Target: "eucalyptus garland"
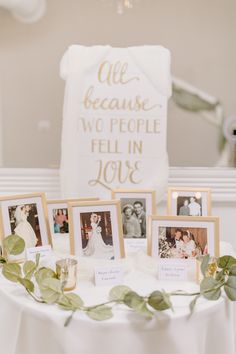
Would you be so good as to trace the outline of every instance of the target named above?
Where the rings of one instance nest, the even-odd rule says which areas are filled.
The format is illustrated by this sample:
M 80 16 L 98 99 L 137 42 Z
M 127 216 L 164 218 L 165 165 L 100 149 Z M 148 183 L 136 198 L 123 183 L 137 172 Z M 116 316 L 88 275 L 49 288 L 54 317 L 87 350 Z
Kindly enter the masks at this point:
M 171 297 L 176 296 L 191 296 L 193 298 L 190 304 L 190 311 L 193 311 L 197 301 L 201 297 L 213 301 L 219 299 L 223 289 L 228 297 L 231 301 L 236 301 L 236 258 L 226 255 L 217 259 L 217 263 L 218 269 L 214 276 L 208 276 L 209 255 L 204 256 L 201 266 L 201 270 L 203 278 L 200 284 L 200 288 L 198 292 L 191 293 L 179 290 L 174 292 L 168 292 L 157 290 L 146 296 L 142 296 L 127 286 L 122 285 L 113 287 L 110 291 L 107 302 L 94 305 L 95 306 L 85 306 L 83 301 L 79 295 L 73 292 L 67 293 L 64 292 L 64 284 L 59 280 L 57 275 L 52 268 L 40 267 L 39 260 L 40 258 L 38 254 L 35 261 L 28 260 L 22 265 L 8 261 L 7 257 L 0 256 L 0 263 L 2 263 L 2 274 L 9 280 L 13 282 L 18 283 L 25 288 L 26 292 L 38 303 L 55 304 L 60 308 L 71 312 L 69 317 L 65 320 L 65 326 L 68 326 L 75 312 L 81 311 L 87 314 L 91 319 L 99 321 L 110 319 L 113 315 L 113 307 L 117 304 L 122 304 L 137 313 L 147 318 L 152 318 L 155 313 L 169 309 L 173 310 L 173 306 L 171 301 Z M 5 252 L 11 255 L 19 255 L 24 251 L 25 247 L 24 239 L 17 235 L 10 235 L 4 239 L 3 245 Z M 35 291 L 37 287 L 40 291 Z

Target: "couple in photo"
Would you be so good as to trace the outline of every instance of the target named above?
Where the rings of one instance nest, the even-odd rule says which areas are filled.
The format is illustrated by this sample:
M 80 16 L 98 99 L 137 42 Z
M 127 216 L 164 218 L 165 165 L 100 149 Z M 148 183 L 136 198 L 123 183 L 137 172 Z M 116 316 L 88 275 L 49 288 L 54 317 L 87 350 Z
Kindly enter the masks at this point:
M 30 222 L 29 222 L 32 218 L 32 222 L 34 226 L 35 224 L 35 215 L 32 215 L 31 205 L 20 205 L 18 206 L 17 206 L 14 213 L 15 223 L 16 226 L 14 230 L 14 233 L 23 238 L 25 242 L 25 247 L 28 248 L 32 247 L 36 247 L 38 240 L 36 236 L 35 232 Z
M 200 254 L 200 251 L 195 242 L 193 236 L 190 232 L 191 231 L 187 230 L 176 229 L 175 232 L 174 237 L 171 238 L 171 242 L 170 244 L 172 256 L 176 258 L 182 258 L 186 259 L 189 258 L 193 258 Z
M 132 204 L 134 205 L 128 204 L 126 204 L 123 208 L 122 212 L 122 216 L 123 232 L 124 238 L 145 238 L 146 236 L 146 214 L 144 210 L 143 203 L 140 201 L 136 201 Z
M 195 197 L 190 197 L 190 203 L 188 199 L 186 199 L 184 200 L 184 204 L 181 206 L 179 211 L 179 215 L 192 216 L 201 216 L 201 205 L 197 202 L 196 201 Z
M 68 223 L 67 210 L 65 209 L 58 209 L 55 214 L 54 217 L 54 232 L 57 233 L 68 233 Z

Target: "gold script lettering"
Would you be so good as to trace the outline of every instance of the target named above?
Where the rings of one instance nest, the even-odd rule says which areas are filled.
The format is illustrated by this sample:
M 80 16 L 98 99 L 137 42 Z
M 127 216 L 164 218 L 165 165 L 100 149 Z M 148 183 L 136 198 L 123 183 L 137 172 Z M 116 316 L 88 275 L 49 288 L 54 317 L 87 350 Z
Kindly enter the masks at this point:
M 142 182 L 136 175 L 140 170 L 140 161 L 135 161 L 133 164 L 129 161 L 123 161 L 119 160 L 115 161 L 112 160 L 105 162 L 102 160 L 98 160 L 98 172 L 96 178 L 89 181 L 88 184 L 91 186 L 95 186 L 98 184 L 102 185 L 109 189 L 110 189 L 109 184 L 116 182 L 122 184 L 128 182 L 134 184 L 138 184 Z
M 152 105 L 147 98 L 143 98 L 138 95 L 133 98 L 134 99 L 118 98 L 114 97 L 110 98 L 105 97 L 105 98 L 94 97 L 94 86 L 90 86 L 85 93 L 83 104 L 85 109 L 100 110 L 98 109 L 105 110 L 125 110 L 137 112 L 142 111 L 150 111 L 161 105 L 156 104 Z
M 124 85 L 134 80 L 139 82 L 140 78 L 136 76 L 129 78 L 124 78 L 127 74 L 128 68 L 128 63 L 122 63 L 119 61 L 115 62 L 114 64 L 109 62 L 110 61 L 105 61 L 101 63 L 101 64 L 98 71 L 98 79 L 100 83 L 105 83 L 110 86 L 120 84 Z

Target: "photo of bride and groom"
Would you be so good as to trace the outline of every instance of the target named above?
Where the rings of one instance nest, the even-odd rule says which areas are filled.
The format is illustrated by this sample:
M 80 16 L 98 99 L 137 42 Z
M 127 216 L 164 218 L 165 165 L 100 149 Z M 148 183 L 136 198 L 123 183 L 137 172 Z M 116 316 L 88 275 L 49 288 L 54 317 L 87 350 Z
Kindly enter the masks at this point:
M 207 228 L 187 228 L 159 227 L 159 254 L 160 258 L 178 258 L 185 259 L 194 258 L 200 255 L 207 254 Z
M 124 238 L 128 239 L 129 238 L 146 238 L 146 201 L 144 198 L 140 199 L 132 198 L 122 198 L 121 201 L 122 218 L 123 234 Z
M 23 238 L 25 242 L 25 247 L 28 248 L 33 247 L 37 247 L 42 245 L 40 229 L 39 225 L 37 209 L 37 205 L 34 203 L 32 204 L 25 204 L 14 206 L 8 207 L 11 228 L 11 232 Z
M 93 212 L 80 213 L 81 232 L 83 253 L 84 256 L 105 259 L 114 259 L 114 253 L 112 231 L 111 216 L 109 211 Z

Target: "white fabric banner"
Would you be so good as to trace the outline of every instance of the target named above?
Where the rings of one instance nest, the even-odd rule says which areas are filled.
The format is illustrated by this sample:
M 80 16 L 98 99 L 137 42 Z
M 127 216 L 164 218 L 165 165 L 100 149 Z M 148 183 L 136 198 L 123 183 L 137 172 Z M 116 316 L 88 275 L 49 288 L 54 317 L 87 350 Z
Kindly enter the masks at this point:
M 168 50 L 160 46 L 147 46 L 124 48 L 113 48 L 109 46 L 98 46 L 86 47 L 78 45 L 72 45 L 65 53 L 61 62 L 61 76 L 66 82 L 64 105 L 62 136 L 61 175 L 62 196 L 68 198 L 96 196 L 102 198 L 110 197 L 110 190 L 119 188 L 134 189 L 149 188 L 157 190 L 157 199 L 161 197 L 167 184 L 168 174 L 168 157 L 166 149 L 167 109 L 167 101 L 171 94 L 170 55 Z

